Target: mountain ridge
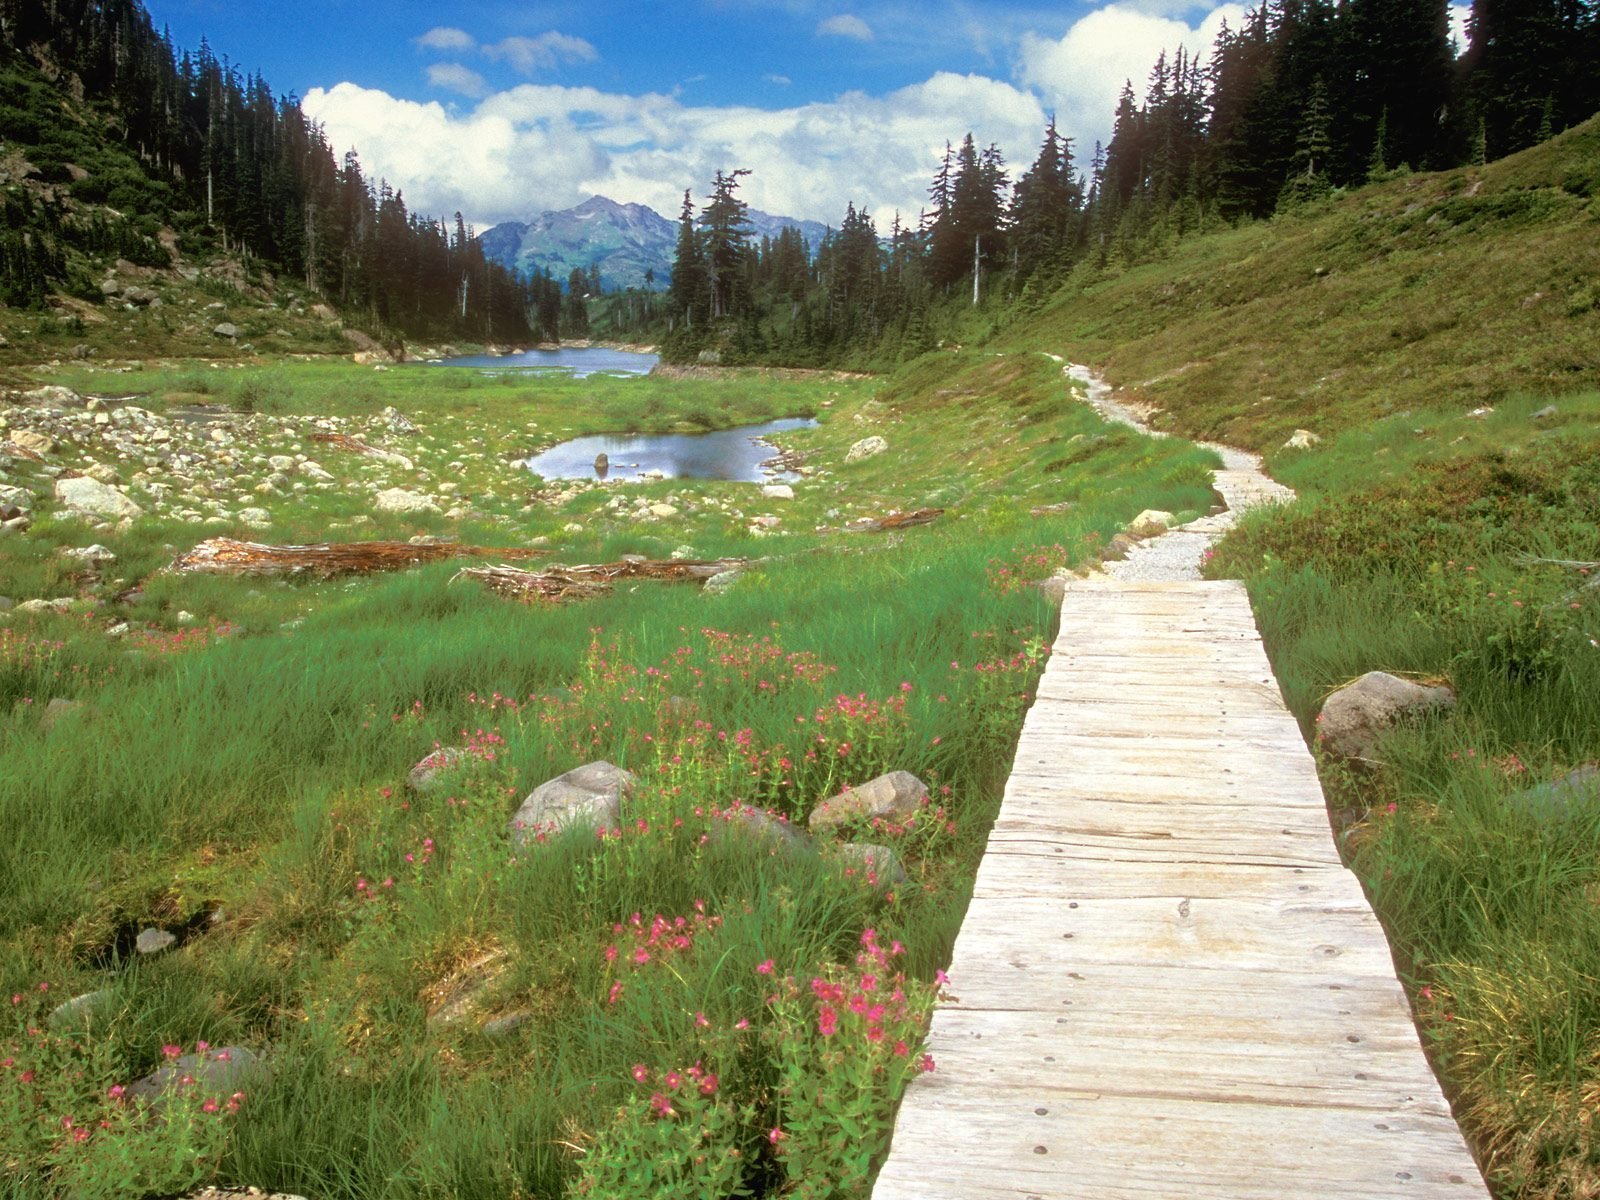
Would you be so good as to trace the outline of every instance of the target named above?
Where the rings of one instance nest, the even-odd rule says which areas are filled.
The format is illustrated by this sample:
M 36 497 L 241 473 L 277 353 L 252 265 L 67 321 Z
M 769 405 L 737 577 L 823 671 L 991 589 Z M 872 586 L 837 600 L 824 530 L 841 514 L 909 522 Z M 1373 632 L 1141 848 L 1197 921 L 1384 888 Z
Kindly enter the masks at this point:
M 618 202 L 597 194 L 569 209 L 548 210 L 526 222 L 504 221 L 478 235 L 487 259 L 526 274 L 548 270 L 559 281 L 564 281 L 575 268 L 587 271 L 598 265 L 604 289 L 649 288 L 661 290 L 669 286 L 678 225 L 644 204 Z M 783 228 L 797 228 L 814 255 L 829 227 L 820 223 L 751 210 L 746 214 L 754 236 L 776 237 Z

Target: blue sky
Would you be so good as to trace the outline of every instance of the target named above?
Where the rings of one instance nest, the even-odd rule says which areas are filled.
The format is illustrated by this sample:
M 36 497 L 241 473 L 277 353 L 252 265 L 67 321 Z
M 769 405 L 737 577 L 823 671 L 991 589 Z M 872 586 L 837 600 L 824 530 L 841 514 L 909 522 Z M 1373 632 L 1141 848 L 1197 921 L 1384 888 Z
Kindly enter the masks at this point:
M 444 215 L 460 210 L 479 227 L 570 205 L 598 192 L 674 215 L 684 187 L 702 195 L 713 170 L 750 167 L 743 194 L 758 208 L 837 224 L 848 201 L 871 210 L 885 228 L 895 209 L 914 219 L 943 144 L 968 132 L 1003 147 L 1016 175 L 1030 162 L 1050 111 L 1087 157 L 1096 139 L 1107 137 L 1115 96 L 1130 75 L 1140 89 L 1157 53 L 1182 43 L 1203 52 L 1223 18 L 1237 26 L 1245 5 L 1211 0 L 1083 0 L 1054 4 L 977 4 L 961 0 L 868 0 L 854 5 L 812 0 L 682 0 L 678 2 L 422 3 L 418 0 L 147 0 L 157 25 L 167 25 L 179 47 L 195 47 L 202 36 L 246 71 L 260 70 L 279 93 L 295 92 L 340 152 L 355 147 L 370 173 L 403 190 L 412 209 Z

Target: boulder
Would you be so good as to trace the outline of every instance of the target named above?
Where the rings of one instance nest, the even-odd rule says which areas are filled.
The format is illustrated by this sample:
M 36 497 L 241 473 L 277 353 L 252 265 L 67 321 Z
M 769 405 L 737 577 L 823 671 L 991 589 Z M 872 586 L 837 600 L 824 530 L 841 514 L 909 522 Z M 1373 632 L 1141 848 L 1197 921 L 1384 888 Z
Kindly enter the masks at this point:
M 1508 804 L 1530 815 L 1543 819 L 1561 819 L 1584 814 L 1600 804 L 1600 765 L 1587 764 L 1553 780 L 1545 782 L 1509 798 Z
M 257 507 L 247 507 L 238 512 L 237 517 L 240 522 L 253 528 L 264 528 L 270 526 L 272 522 L 271 514 L 265 509 Z
M 888 444 L 882 436 L 873 435 L 858 441 L 852 445 L 846 455 L 846 462 L 851 463 L 875 456 L 888 450 Z
M 652 516 L 663 519 L 677 516 L 679 511 L 674 505 L 666 503 L 656 503 L 649 506 L 649 512 Z
M 95 544 L 85 547 L 63 547 L 58 551 L 61 556 L 81 561 L 87 565 L 96 566 L 117 562 L 117 555 L 103 545 Z
M 916 812 L 929 794 L 926 785 L 909 772 L 898 770 L 873 779 L 822 802 L 811 812 L 808 823 L 813 833 L 828 832 L 852 821 L 876 818 L 903 818 Z
M 1312 448 L 1321 441 L 1320 436 L 1310 431 L 1298 428 L 1284 444 L 1285 449 L 1303 450 Z
M 792 500 L 796 497 L 793 488 L 786 484 L 773 484 L 762 487 L 762 496 L 767 499 Z
M 417 426 L 408 418 L 392 406 L 382 409 L 381 418 L 386 424 L 391 432 L 400 435 L 413 435 L 419 431 Z
M 886 888 L 897 887 L 906 883 L 909 877 L 894 850 L 884 845 L 861 842 L 851 842 L 839 846 L 836 851 L 836 857 L 845 864 L 847 870 L 860 877 L 871 886 Z
M 1552 405 L 1548 405 L 1531 414 L 1534 421 L 1543 421 L 1552 419 L 1558 415 L 1558 410 L 1556 406 Z
M 7 485 L 0 485 L 0 505 L 12 506 L 21 512 L 31 512 L 34 506 L 35 498 L 32 492 L 25 488 Z
M 438 786 L 443 778 L 453 772 L 465 760 L 467 753 L 463 747 L 446 747 L 437 749 L 416 763 L 407 774 L 407 785 L 413 792 L 425 794 Z
M 734 805 L 715 815 L 721 823 L 713 829 L 720 836 L 734 836 L 741 837 L 774 851 L 781 851 L 803 846 L 810 841 L 809 834 L 784 817 L 749 805 Z
M 603 760 L 582 765 L 540 785 L 526 798 L 508 825 L 513 846 L 522 846 L 542 830 L 561 830 L 574 825 L 594 832 L 620 823 L 622 800 L 634 793 L 638 780 L 632 773 Z
M 21 449 L 40 456 L 50 454 L 56 447 L 56 441 L 47 434 L 27 429 L 12 429 L 9 434 L 10 442 Z
M 70 515 L 113 520 L 138 518 L 144 511 L 123 492 L 115 487 L 87 477 L 76 477 L 55 481 L 55 495 Z
M 243 1046 L 226 1046 L 213 1050 L 179 1056 L 167 1065 L 127 1086 L 125 1095 L 130 1099 L 146 1101 L 156 1108 L 178 1088 L 194 1088 L 200 1096 L 225 1098 L 241 1090 L 264 1073 L 265 1068 L 260 1056 Z
M 153 956 L 173 947 L 179 941 L 176 935 L 167 930 L 151 927 L 141 931 L 135 940 L 135 952 L 142 956 Z
M 101 989 L 73 997 L 52 1010 L 46 1019 L 47 1025 L 54 1030 L 65 1030 L 78 1028 L 90 1024 L 105 1013 L 114 1001 L 115 993 L 108 989 Z
M 40 406 L 63 406 L 76 404 L 80 398 L 77 393 L 65 387 L 57 385 L 48 385 L 22 393 L 22 399 L 30 404 Z
M 241 330 L 235 324 L 228 322 L 223 322 L 216 325 L 212 331 L 215 336 L 231 340 L 236 339 L 241 335 Z
M 1116 534 L 1102 550 L 1100 554 L 1101 559 L 1105 561 L 1117 561 L 1126 558 L 1128 554 L 1137 544 L 1137 539 L 1128 533 L 1124 532 Z
M 400 488 L 390 488 L 378 492 L 375 497 L 374 504 L 378 512 L 406 514 L 404 513 L 439 512 L 437 502 L 430 496 Z
M 1454 707 L 1455 695 L 1449 688 L 1424 686 L 1375 670 L 1328 696 L 1318 717 L 1318 740 L 1330 752 L 1342 758 L 1369 759 L 1381 734 L 1403 721 Z
M 1172 513 L 1160 510 L 1144 510 L 1131 521 L 1127 528 L 1128 532 L 1137 537 L 1153 537 L 1165 532 L 1171 527 L 1174 517 Z

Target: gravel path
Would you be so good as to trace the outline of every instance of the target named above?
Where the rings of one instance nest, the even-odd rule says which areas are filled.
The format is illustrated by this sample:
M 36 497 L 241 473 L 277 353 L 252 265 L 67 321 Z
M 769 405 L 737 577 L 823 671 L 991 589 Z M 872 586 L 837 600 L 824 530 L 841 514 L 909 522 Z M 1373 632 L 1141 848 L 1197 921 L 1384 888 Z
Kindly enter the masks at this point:
M 1284 503 L 1294 498 L 1293 492 L 1264 474 L 1259 456 L 1243 450 L 1214 443 L 1200 443 L 1222 456 L 1224 466 L 1214 473 L 1215 486 L 1228 508 L 1221 514 L 1204 517 L 1137 544 L 1123 560 L 1103 563 L 1104 572 L 1115 579 L 1135 582 L 1199 580 L 1206 553 L 1236 522 L 1238 514 L 1262 503 Z M 1086 366 L 1067 364 L 1065 374 L 1088 387 L 1087 401 L 1107 420 L 1126 425 L 1156 438 L 1169 435 L 1150 429 L 1141 412 L 1114 399 L 1110 385 Z

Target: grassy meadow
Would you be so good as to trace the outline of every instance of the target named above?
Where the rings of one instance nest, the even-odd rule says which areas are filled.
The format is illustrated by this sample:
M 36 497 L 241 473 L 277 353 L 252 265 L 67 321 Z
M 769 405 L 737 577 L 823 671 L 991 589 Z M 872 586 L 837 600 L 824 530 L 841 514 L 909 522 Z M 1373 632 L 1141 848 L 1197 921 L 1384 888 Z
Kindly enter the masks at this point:
M 1451 685 L 1459 699 L 1453 714 L 1392 733 L 1380 746 L 1381 766 L 1354 769 L 1324 758 L 1323 778 L 1350 863 L 1361 877 L 1390 935 L 1434 1061 L 1498 1196 L 1568 1200 L 1600 1194 L 1600 1139 L 1594 1126 L 1600 1081 L 1600 779 L 1563 789 L 1558 781 L 1600 760 L 1600 484 L 1600 392 L 1557 399 L 1509 398 L 1477 417 L 1458 410 L 1402 413 L 1345 433 L 1309 451 L 1279 451 L 1269 462 L 1275 476 L 1303 492 L 1295 506 L 1248 517 L 1211 562 L 1212 573 L 1245 578 L 1284 693 L 1314 741 L 1316 712 L 1328 691 L 1371 669 Z
M 889 379 L 549 380 L 292 363 L 232 371 L 178 365 L 132 373 L 149 407 L 217 400 L 295 419 L 400 407 L 421 429 L 405 446 L 416 476 L 459 478 L 473 516 L 383 515 L 352 527 L 361 487 L 328 486 L 268 499 L 275 542 L 440 533 L 507 548 L 547 539 L 552 558 L 577 563 L 633 554 L 759 557 L 726 592 L 642 581 L 585 604 L 524 605 L 491 595 L 444 565 L 325 583 L 162 575 L 159 566 L 203 535 L 263 536 L 243 527 L 141 519 L 123 534 L 44 514 L 26 537 L 0 540 L 0 588 L 17 599 L 76 589 L 67 614 L 11 615 L 0 633 L 0 824 L 0 991 L 13 1000 L 0 1034 L 0 1197 L 174 1194 L 211 1179 L 327 1197 L 863 1196 L 901 1087 L 923 1064 L 920 1039 L 1051 632 L 1052 608 L 1029 582 L 1083 561 L 1140 509 L 1204 510 L 1210 454 L 1103 425 L 1044 355 L 938 354 Z M 808 412 L 820 420 L 782 440 L 809 457 L 793 501 L 763 500 L 749 483 L 540 483 L 506 459 L 577 432 L 716 427 Z M 792 845 L 739 819 L 745 805 L 797 822 L 839 788 L 900 768 L 930 785 L 928 803 L 905 822 L 849 831 L 896 854 L 906 878 L 852 860 L 833 837 Z M 535 784 L 596 758 L 626 766 L 641 780 L 618 828 L 509 844 L 506 820 Z M 268 1068 L 228 1094 L 189 1089 L 152 1124 L 120 1089 L 166 1061 L 227 1046 L 261 1052 Z M 943 506 L 935 524 L 879 536 L 838 531 L 854 515 Z M 97 541 L 119 554 L 113 579 L 66 573 L 57 549 Z M 463 765 L 427 791 L 406 788 L 407 770 L 438 746 L 464 749 Z M 181 932 L 177 948 L 150 958 L 128 953 L 131 934 L 148 925 Z M 78 1025 L 43 1023 L 61 1000 L 104 992 Z M 845 450 L 870 433 L 887 438 L 888 453 L 846 464 Z M 673 518 L 638 520 L 634 494 L 672 502 Z M 60 372 L 49 381 L 112 391 L 102 374 Z M 41 714 L 51 698 L 82 701 L 50 722 Z M 113 599 L 135 577 L 147 580 L 131 606 Z

